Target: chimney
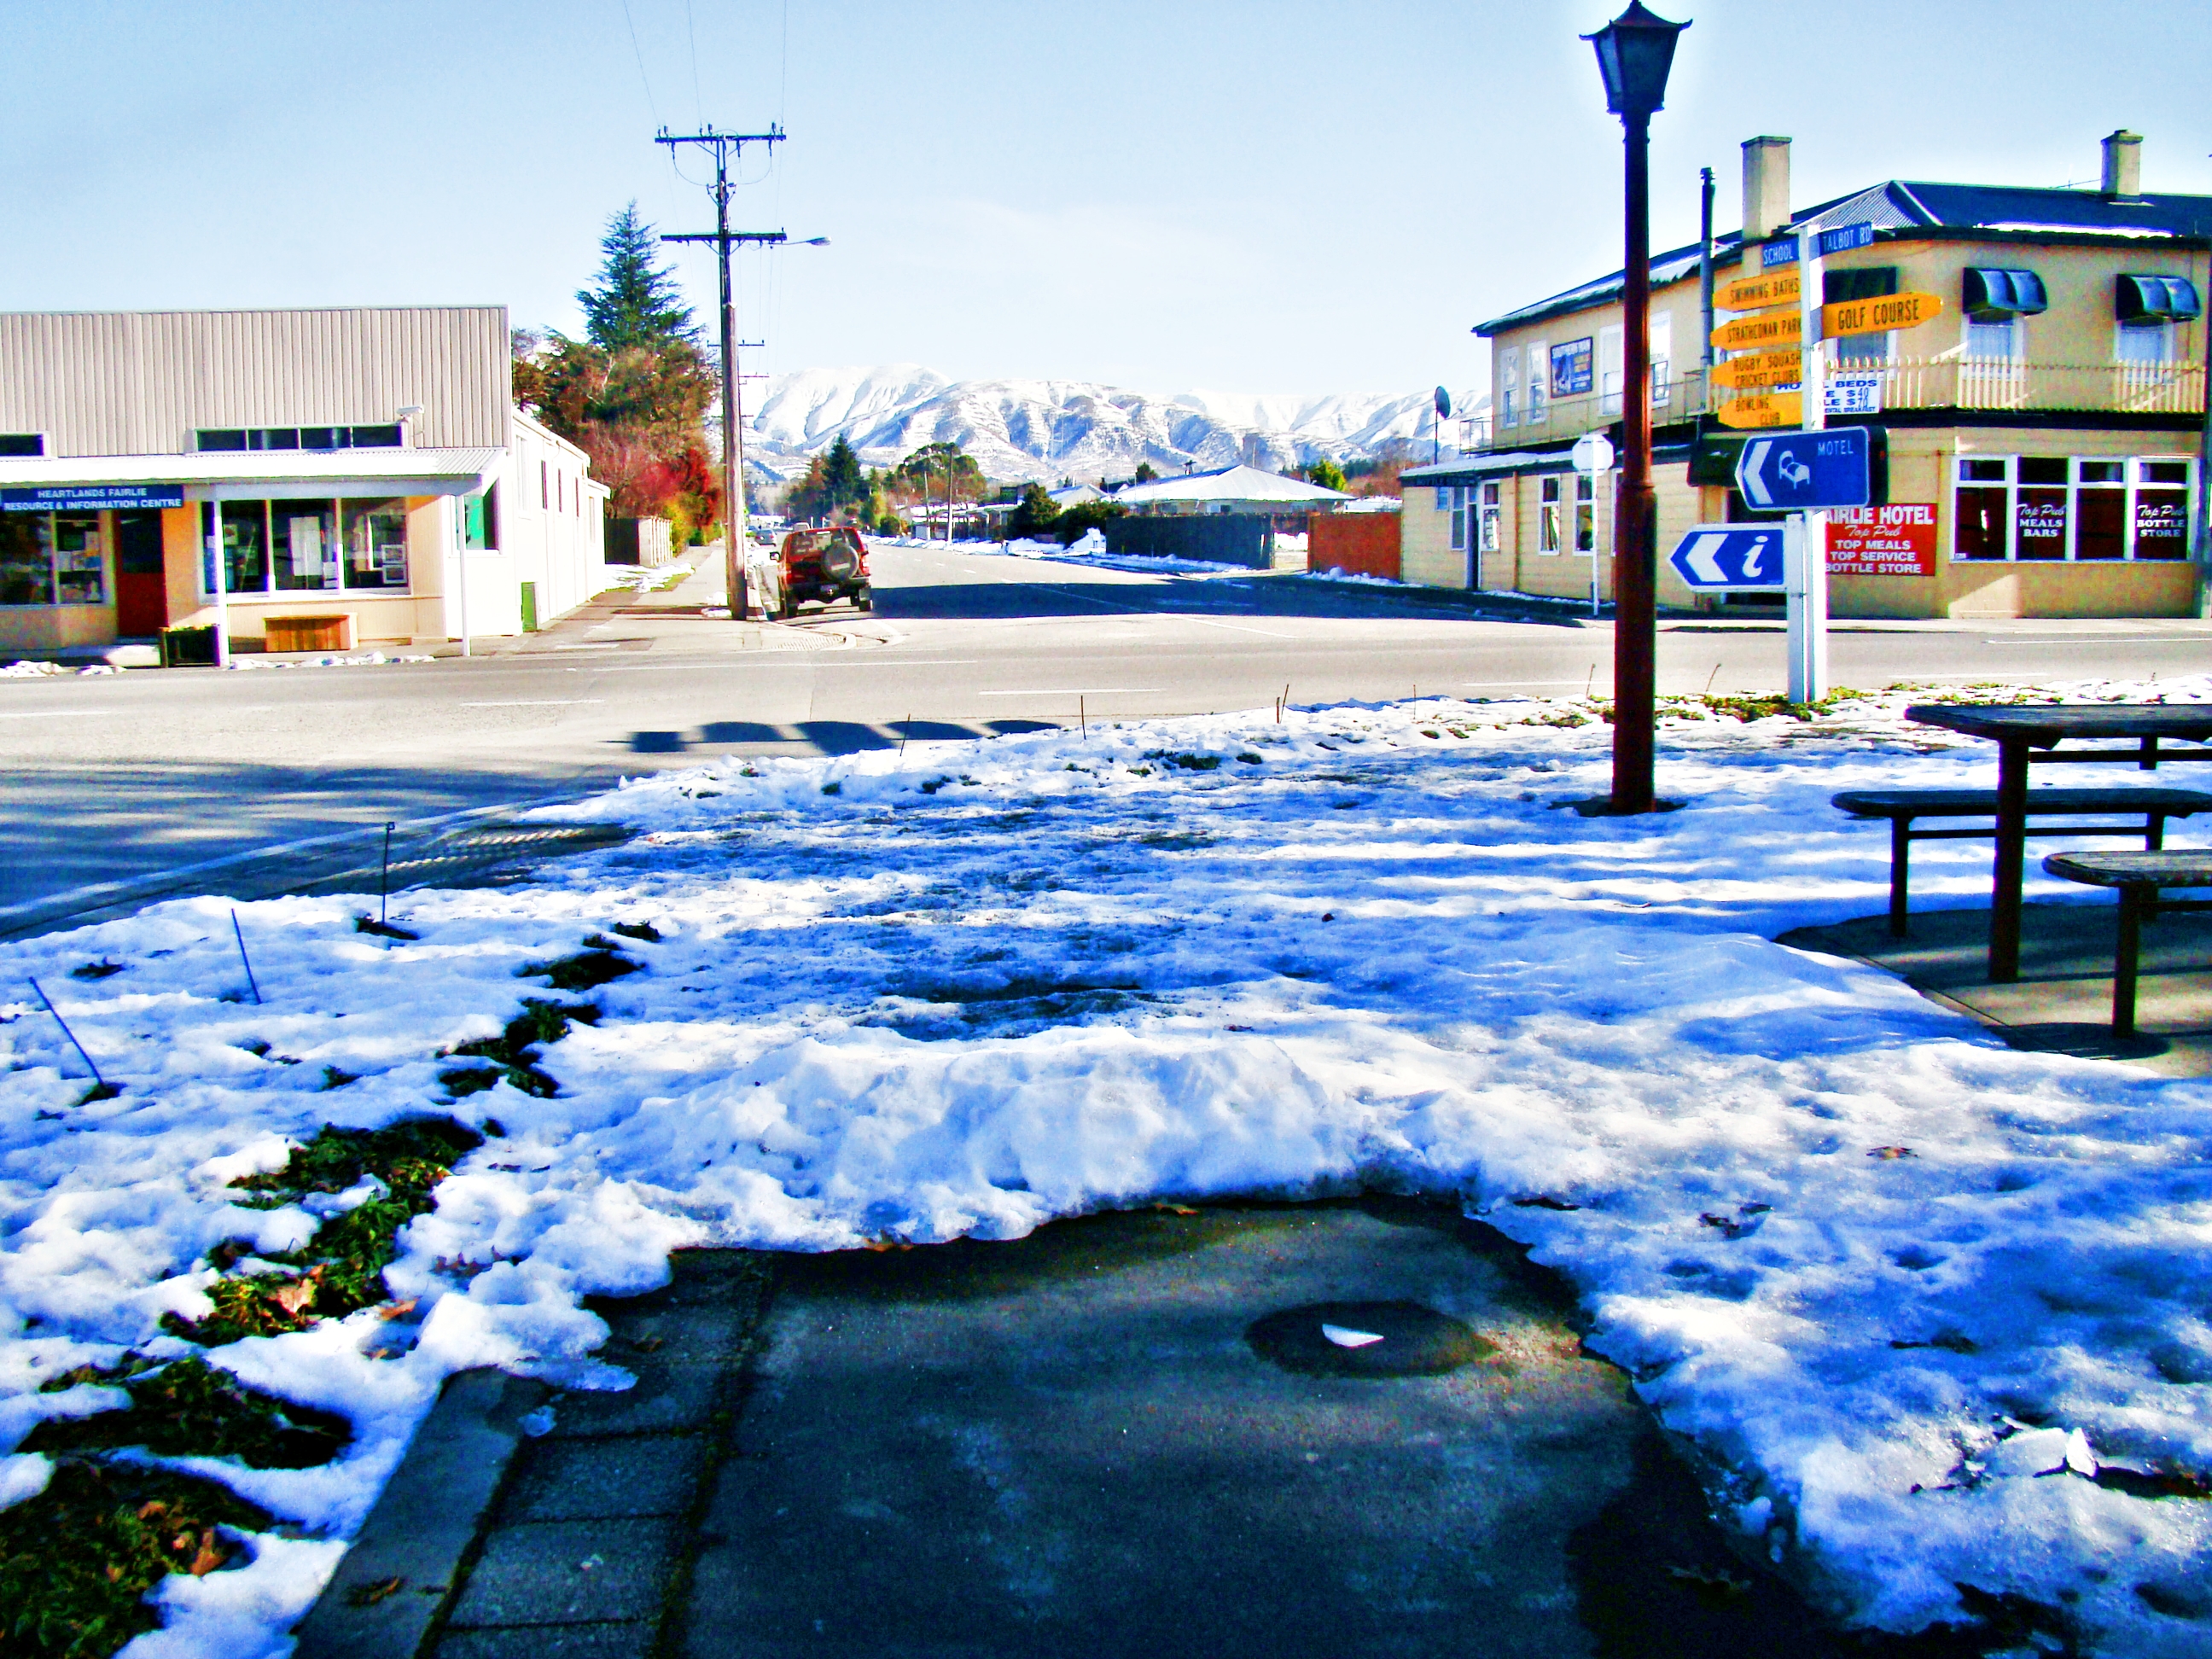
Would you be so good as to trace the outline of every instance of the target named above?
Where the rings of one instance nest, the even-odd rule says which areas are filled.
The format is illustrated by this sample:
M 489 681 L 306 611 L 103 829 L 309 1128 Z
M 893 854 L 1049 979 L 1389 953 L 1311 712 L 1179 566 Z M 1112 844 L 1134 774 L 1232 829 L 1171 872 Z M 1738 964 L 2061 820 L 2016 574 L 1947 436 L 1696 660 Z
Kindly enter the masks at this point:
M 2103 158 L 2101 191 L 2106 197 L 2133 198 L 2140 195 L 2142 137 L 2121 128 L 2102 140 Z
M 1743 240 L 1747 243 L 1765 240 L 1790 222 L 1790 157 L 1791 139 L 1784 137 L 1761 136 L 1742 143 Z

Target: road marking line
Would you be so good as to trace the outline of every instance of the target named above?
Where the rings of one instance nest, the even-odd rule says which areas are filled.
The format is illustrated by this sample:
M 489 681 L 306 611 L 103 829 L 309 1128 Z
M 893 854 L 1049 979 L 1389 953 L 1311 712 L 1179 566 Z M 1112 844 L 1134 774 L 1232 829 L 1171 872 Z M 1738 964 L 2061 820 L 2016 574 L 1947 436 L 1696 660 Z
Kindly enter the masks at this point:
M 604 703 L 607 698 L 568 698 L 563 699 L 522 700 L 485 702 L 465 702 L 457 706 L 463 708 L 491 708 L 569 706 L 580 704 Z
M 51 710 L 14 711 L 0 714 L 0 719 L 37 719 L 95 715 L 116 711 L 94 709 L 61 709 Z
M 1178 618 L 1206 626 L 1261 635 L 1270 637 L 1290 639 L 1299 637 L 1292 635 L 1242 625 L 1224 623 L 1195 617 L 1184 616 Z
M 1030 690 L 984 690 L 973 694 L 981 696 L 994 697 L 1078 696 L 1160 692 L 1164 688 L 1073 688 Z

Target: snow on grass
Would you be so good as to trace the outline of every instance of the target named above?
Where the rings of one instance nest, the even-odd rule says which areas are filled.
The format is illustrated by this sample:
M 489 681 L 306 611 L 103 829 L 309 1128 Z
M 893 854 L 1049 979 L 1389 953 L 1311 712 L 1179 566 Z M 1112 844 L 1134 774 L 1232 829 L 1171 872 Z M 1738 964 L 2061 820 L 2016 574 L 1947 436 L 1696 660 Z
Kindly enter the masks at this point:
M 538 815 L 635 826 L 629 845 L 551 866 L 526 888 L 410 893 L 395 914 L 419 940 L 363 935 L 342 896 L 237 905 L 265 1004 L 247 997 L 225 901 L 172 902 L 131 919 L 0 947 L 8 981 L 37 975 L 121 1094 L 87 1103 L 82 1066 L 26 987 L 0 1011 L 0 1450 L 46 1416 L 112 1408 L 116 1389 L 36 1389 L 74 1365 L 194 1351 L 159 1322 L 206 1315 L 216 1244 L 295 1249 L 318 1223 L 306 1207 L 240 1208 L 233 1178 L 275 1167 L 325 1123 L 364 1127 L 443 1110 L 483 1130 L 385 1274 L 406 1316 L 376 1309 L 208 1352 L 251 1386 L 349 1418 L 356 1438 L 334 1463 L 293 1471 L 189 1459 L 305 1536 L 257 1535 L 252 1566 L 164 1590 L 161 1653 L 246 1651 L 296 1617 L 364 1515 L 444 1376 L 490 1363 L 585 1387 L 623 1386 L 582 1296 L 648 1289 L 684 1243 L 825 1250 L 885 1239 L 1013 1238 L 1055 1217 L 1164 1198 L 1325 1194 L 1366 1186 L 1453 1195 L 1574 1282 L 1607 1354 L 1669 1425 L 1700 1446 L 1749 1541 L 1850 1619 L 1900 1630 L 1961 1617 L 1959 1583 L 2044 1602 L 2106 1654 L 2201 1652 L 2203 1626 L 2183 1616 L 2212 1561 L 2212 1504 L 2171 1496 L 2212 1469 L 2211 1087 L 2092 1060 L 2014 1051 L 1878 971 L 1771 944 L 1788 927 L 1881 911 L 1888 836 L 1827 805 L 1838 789 L 1993 782 L 1991 746 L 1901 723 L 1902 695 L 1838 702 L 1812 720 L 1684 702 L 1662 734 L 1662 816 L 1584 819 L 1561 805 L 1604 791 L 1610 732 L 1588 702 L 1442 701 L 1151 722 L 812 760 L 728 759 Z M 600 1011 L 535 1051 L 550 1096 L 523 1070 L 457 1097 L 452 1049 L 497 1038 L 529 996 Z M 1919 907 L 1986 902 L 1988 844 L 1929 842 L 1915 854 Z M 640 969 L 585 989 L 551 990 L 544 965 L 581 956 Z M 2212 681 L 2074 692 L 2212 701 Z M 34 1491 L 44 1470 L 11 1462 L 0 1494 Z M 2032 898 L 2103 902 L 2036 875 Z

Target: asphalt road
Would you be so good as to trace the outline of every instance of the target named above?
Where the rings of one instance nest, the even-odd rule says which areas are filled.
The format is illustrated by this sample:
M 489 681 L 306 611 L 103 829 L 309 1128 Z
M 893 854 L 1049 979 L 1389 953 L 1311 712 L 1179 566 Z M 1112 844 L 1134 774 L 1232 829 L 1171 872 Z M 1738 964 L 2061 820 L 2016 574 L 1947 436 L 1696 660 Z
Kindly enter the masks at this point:
M 1565 615 L 1516 620 L 1480 613 L 1465 599 L 1277 576 L 1166 576 L 933 549 L 882 547 L 873 556 L 878 611 L 808 612 L 794 625 L 739 624 L 697 614 L 719 598 L 720 580 L 704 573 L 675 592 L 599 606 L 488 655 L 386 665 L 167 671 L 0 680 L 0 908 L 362 825 L 579 793 L 618 777 L 727 753 L 848 752 L 913 738 L 977 736 L 1048 724 L 1263 708 L 1285 691 L 1299 704 L 1433 694 L 1558 695 L 1610 690 L 1611 624 Z M 2098 622 L 1841 625 L 1831 641 L 1836 683 L 1878 687 L 1901 679 L 2033 679 L 2197 672 L 2212 656 L 2212 624 Z M 1778 690 L 1784 641 L 1772 623 L 1718 620 L 1662 624 L 1658 674 L 1661 691 Z

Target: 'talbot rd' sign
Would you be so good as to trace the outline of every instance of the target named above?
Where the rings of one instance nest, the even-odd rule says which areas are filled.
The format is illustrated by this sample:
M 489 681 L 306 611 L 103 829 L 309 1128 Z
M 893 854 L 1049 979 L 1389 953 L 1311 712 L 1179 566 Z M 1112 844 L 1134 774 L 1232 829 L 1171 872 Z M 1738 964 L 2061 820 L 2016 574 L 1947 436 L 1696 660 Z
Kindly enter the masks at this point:
M 181 484 L 99 484 L 0 489 L 0 510 L 13 512 L 70 512 L 183 507 L 185 501 Z

